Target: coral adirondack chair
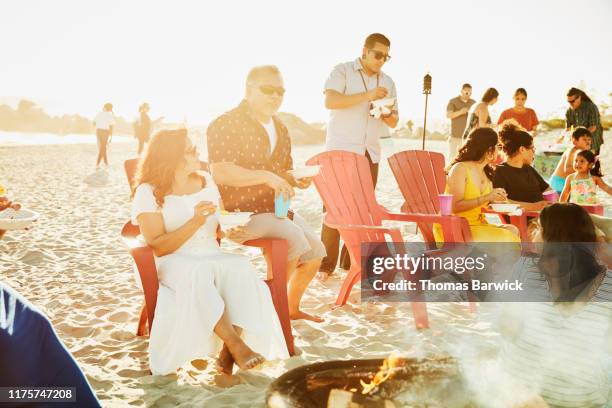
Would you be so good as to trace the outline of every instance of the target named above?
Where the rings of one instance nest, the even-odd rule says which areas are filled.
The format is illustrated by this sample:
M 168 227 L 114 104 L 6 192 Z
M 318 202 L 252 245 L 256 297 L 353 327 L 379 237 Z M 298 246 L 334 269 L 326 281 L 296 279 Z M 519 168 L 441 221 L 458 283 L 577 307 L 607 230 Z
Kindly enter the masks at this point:
M 438 194 L 444 193 L 446 184 L 445 163 L 444 155 L 440 153 L 420 150 L 409 150 L 395 153 L 387 159 L 405 201 L 401 208 L 401 212 L 412 213 L 439 214 L 439 207 Z M 527 216 L 538 216 L 538 212 L 528 212 L 524 211 L 519 215 L 509 215 L 510 223 L 520 230 L 521 241 L 528 242 L 527 221 Z M 431 245 L 435 244 L 430 226 L 419 224 L 419 228 L 426 242 Z M 449 238 L 445 237 L 445 241 L 450 242 Z M 493 211 L 486 212 L 498 214 Z
M 604 206 L 600 204 L 596 204 L 598 205 L 582 205 L 582 209 L 583 207 L 588 213 L 601 216 L 604 216 L 605 210 Z
M 360 280 L 362 272 L 362 243 L 384 243 L 389 236 L 394 243 L 404 243 L 399 229 L 382 227 L 382 220 L 391 220 L 413 222 L 430 225 L 434 223 L 440 223 L 446 235 L 452 238 L 454 242 L 462 242 L 471 237 L 467 222 L 461 217 L 430 214 L 393 214 L 377 203 L 371 178 L 368 162 L 365 156 L 345 151 L 329 151 L 317 155 L 308 160 L 307 165 L 322 165 L 319 175 L 314 177 L 314 182 L 327 210 L 324 222 L 329 226 L 338 230 L 351 256 L 351 267 L 343 283 L 335 305 L 340 306 L 346 303 L 352 287 Z M 424 328 L 429 326 L 425 301 L 416 301 L 411 304 L 417 328 Z M 408 280 L 415 277 L 405 276 Z
M 288 245 L 285 239 L 267 238 L 247 241 L 243 245 L 262 248 L 268 262 L 268 279 L 264 281 L 268 286 L 271 292 L 273 303 L 281 324 L 290 356 L 295 354 L 294 342 L 288 308 L 286 270 L 288 251 Z M 140 229 L 129 221 L 122 228 L 121 234 L 123 241 L 128 247 L 137 267 L 142 284 L 145 300 L 142 308 L 136 334 L 141 337 L 147 333 L 147 325 L 150 332 L 153 321 L 157 299 L 159 284 L 153 252 L 151 248 L 136 238 L 140 235 Z M 124 166 L 130 187 L 135 176 L 138 159 L 125 160 Z M 202 169 L 208 171 L 207 163 L 202 162 Z

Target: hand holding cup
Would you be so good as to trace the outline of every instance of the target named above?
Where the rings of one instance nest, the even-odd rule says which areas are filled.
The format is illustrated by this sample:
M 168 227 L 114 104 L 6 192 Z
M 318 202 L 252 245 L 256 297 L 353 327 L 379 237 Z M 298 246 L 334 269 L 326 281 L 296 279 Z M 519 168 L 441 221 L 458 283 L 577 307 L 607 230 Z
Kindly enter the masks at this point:
M 194 214 L 193 219 L 200 225 L 204 225 L 207 219 L 210 215 L 214 214 L 216 210 L 216 206 L 214 203 L 207 201 L 200 201 L 194 208 Z

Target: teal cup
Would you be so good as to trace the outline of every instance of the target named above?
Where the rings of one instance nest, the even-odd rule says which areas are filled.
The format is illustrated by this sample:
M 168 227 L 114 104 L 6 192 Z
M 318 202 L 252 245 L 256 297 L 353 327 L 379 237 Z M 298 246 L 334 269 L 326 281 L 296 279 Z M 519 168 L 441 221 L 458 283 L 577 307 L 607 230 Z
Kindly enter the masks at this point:
M 291 200 L 289 199 L 285 199 L 283 194 L 279 194 L 275 199 L 275 216 L 279 218 L 286 218 L 287 216 Z

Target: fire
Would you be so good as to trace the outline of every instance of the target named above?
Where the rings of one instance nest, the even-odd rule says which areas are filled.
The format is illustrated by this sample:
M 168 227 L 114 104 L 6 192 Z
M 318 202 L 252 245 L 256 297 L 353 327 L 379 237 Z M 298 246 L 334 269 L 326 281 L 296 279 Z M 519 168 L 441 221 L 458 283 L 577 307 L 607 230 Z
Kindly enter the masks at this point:
M 376 390 L 378 386 L 386 381 L 391 378 L 395 370 L 393 369 L 403 366 L 405 363 L 405 359 L 398 355 L 394 353 L 387 358 L 383 361 L 383 365 L 379 369 L 370 383 L 367 383 L 362 380 L 360 382 L 363 388 L 362 393 L 363 395 L 369 394 Z

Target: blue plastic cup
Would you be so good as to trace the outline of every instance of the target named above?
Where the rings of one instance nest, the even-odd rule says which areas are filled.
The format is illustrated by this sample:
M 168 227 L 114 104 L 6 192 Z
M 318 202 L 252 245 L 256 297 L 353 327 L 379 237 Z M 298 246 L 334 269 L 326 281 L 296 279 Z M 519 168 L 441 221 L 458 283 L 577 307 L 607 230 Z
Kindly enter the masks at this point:
M 283 194 L 279 194 L 275 199 L 275 216 L 279 218 L 287 218 L 287 216 L 291 200 L 289 199 L 285 199 Z

